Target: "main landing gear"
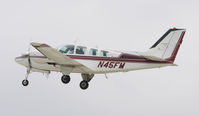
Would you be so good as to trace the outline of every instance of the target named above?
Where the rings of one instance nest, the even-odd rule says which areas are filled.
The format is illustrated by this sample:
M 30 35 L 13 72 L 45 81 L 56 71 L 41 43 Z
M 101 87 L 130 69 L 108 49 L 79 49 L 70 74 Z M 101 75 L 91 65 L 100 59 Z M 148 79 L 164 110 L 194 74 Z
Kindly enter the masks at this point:
M 80 88 L 84 90 L 88 88 L 89 85 L 87 80 L 84 80 L 80 82 Z M 71 81 L 69 80 L 71 80 L 69 75 L 63 75 L 61 78 L 62 83 L 67 84 Z
M 89 83 L 90 81 L 94 76 L 94 74 L 81 74 L 83 80 L 81 81 L 79 85 L 81 89 L 85 90 L 86 89 L 89 87 Z M 62 83 L 67 84 L 71 81 L 69 80 L 71 80 L 69 75 L 63 75 L 61 78 Z
M 64 75 L 61 77 L 61 81 L 65 84 L 69 83 L 70 81 L 70 76 L 68 75 Z
M 85 80 L 84 80 L 80 82 L 80 88 L 84 90 L 88 88 L 89 87 L 89 83 Z
M 80 82 L 80 88 L 84 90 L 88 88 L 89 87 L 89 83 L 90 81 L 94 76 L 94 74 L 81 74 L 83 80 Z
M 67 84 L 70 82 L 70 76 L 68 75 L 63 75 L 61 78 L 62 83 Z M 89 84 L 88 85 L 88 81 L 84 80 L 80 82 L 80 88 L 84 90 L 88 88 Z

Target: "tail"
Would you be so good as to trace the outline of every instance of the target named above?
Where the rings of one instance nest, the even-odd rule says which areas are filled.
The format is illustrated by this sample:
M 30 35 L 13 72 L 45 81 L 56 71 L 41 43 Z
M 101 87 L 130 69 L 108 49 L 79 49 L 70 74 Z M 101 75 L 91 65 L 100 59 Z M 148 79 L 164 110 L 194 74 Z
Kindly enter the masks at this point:
M 172 28 L 174 29 L 169 29 L 153 46 L 146 52 L 145 52 L 144 56 L 149 59 L 152 60 L 161 61 L 165 61 L 173 63 L 174 62 L 179 49 L 181 44 L 183 40 L 184 35 L 186 30 L 184 29 L 180 29 Z

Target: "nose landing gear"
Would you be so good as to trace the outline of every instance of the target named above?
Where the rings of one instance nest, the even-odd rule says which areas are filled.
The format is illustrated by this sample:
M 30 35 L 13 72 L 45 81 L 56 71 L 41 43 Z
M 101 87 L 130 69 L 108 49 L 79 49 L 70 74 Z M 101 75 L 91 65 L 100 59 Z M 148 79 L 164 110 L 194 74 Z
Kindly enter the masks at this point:
M 29 84 L 28 77 L 29 73 L 30 75 L 30 69 L 27 69 L 27 72 L 25 78 L 22 82 L 23 87 L 24 86 L 27 86 Z
M 29 83 L 29 81 L 25 79 L 22 81 L 22 85 L 24 86 L 27 86 Z

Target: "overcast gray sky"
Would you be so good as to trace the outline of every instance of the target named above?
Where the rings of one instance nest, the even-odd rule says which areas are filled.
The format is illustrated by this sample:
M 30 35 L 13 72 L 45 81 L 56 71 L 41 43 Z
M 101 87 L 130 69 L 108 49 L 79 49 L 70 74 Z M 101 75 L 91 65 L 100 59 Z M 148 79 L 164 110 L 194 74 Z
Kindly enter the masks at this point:
M 199 88 L 198 61 L 199 55 L 197 51 L 199 48 L 198 44 L 199 34 L 199 1 L 195 0 L 114 0 L 21 0 L 0 0 L 0 43 L 1 63 L 0 67 L 1 71 L 0 84 L 0 115 L 5 116 L 56 116 L 79 116 L 138 116 L 199 116 Z M 78 38 L 78 42 L 90 45 L 117 50 L 145 51 L 161 37 L 171 27 L 183 28 L 187 29 L 184 39 L 175 63 L 179 65 L 178 67 L 168 67 L 157 69 L 142 70 L 123 73 L 108 74 L 109 79 L 106 79 L 104 75 L 95 75 L 95 77 L 90 83 L 89 87 L 86 91 L 82 91 L 79 87 L 79 82 L 82 80 L 80 74 L 71 74 L 72 80 L 67 86 L 60 82 L 61 73 L 51 73 L 50 78 L 46 79 L 42 74 L 36 73 L 32 73 L 29 78 L 30 83 L 28 87 L 22 87 L 21 82 L 25 77 L 26 69 L 14 62 L 14 58 L 27 51 L 30 38 L 36 42 L 43 42 L 53 46 L 65 43 L 72 43 Z M 31 48 L 32 52 L 35 49 Z

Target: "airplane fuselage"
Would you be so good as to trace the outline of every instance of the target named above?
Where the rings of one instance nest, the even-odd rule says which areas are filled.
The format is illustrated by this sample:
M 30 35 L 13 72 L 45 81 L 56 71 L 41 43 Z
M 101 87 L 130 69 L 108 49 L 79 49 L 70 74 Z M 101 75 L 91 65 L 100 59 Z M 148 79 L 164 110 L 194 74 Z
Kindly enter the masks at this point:
M 157 68 L 167 66 L 171 66 L 174 64 L 167 62 L 163 62 L 151 61 L 146 59 L 141 56 L 138 56 L 134 58 L 130 58 L 112 57 L 106 57 L 90 56 L 70 55 L 66 55 L 69 57 L 79 62 L 84 66 L 86 66 L 90 69 L 92 69 L 93 70 L 88 70 L 87 73 L 92 74 L 108 73 L 117 72 L 125 72 L 135 70 L 145 69 L 152 68 Z M 30 57 L 32 64 L 32 68 L 36 70 L 45 71 L 53 71 L 60 72 L 61 70 L 59 64 L 57 64 L 53 61 L 42 55 L 38 55 L 37 53 L 33 53 L 37 55 L 34 55 L 30 56 Z M 21 57 L 17 57 L 16 60 L 18 63 L 28 67 L 28 60 L 26 57 L 20 56 Z M 86 73 L 81 71 L 81 65 L 74 67 L 73 71 L 70 73 Z

